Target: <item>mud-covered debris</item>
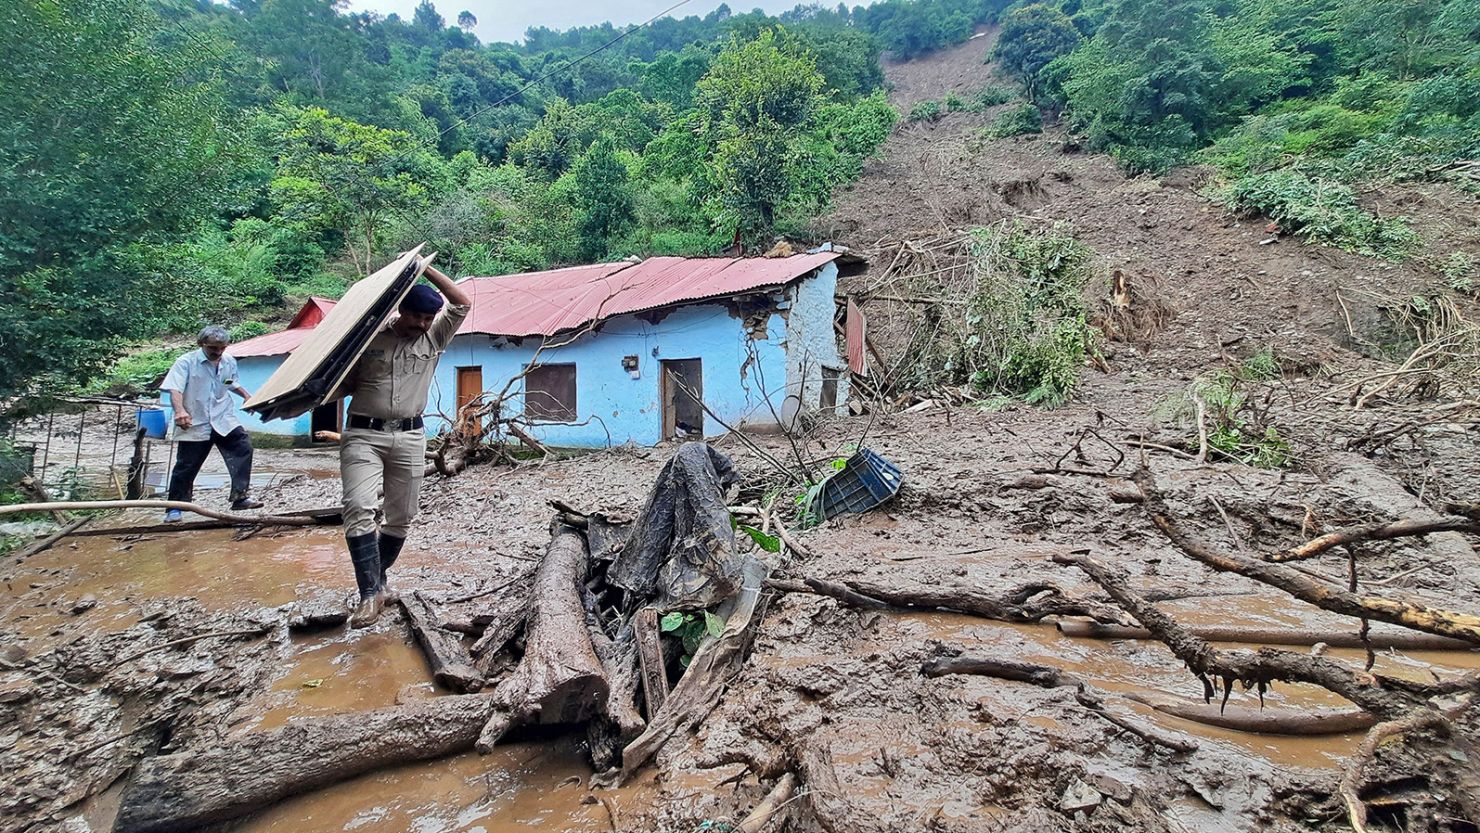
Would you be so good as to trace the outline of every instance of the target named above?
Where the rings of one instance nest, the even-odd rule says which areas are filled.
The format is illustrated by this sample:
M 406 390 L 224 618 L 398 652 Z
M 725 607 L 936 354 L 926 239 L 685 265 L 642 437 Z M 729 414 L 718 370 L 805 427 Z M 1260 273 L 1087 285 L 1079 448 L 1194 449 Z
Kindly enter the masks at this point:
M 99 603 L 95 596 L 89 594 L 83 596 L 75 602 L 70 610 L 72 614 L 77 615 L 92 609 Z
M 1090 812 L 1104 800 L 1102 794 L 1079 778 L 1075 777 L 1066 788 L 1060 799 L 1059 807 L 1063 812 L 1071 814 L 1079 811 Z
M 30 680 L 22 678 L 14 678 L 0 682 L 0 704 L 9 704 L 25 702 L 34 696 L 37 692 L 37 686 Z
M 329 593 L 322 593 L 295 602 L 287 623 L 291 631 L 309 631 L 339 626 L 346 622 L 349 614 L 345 601 L 337 594 Z

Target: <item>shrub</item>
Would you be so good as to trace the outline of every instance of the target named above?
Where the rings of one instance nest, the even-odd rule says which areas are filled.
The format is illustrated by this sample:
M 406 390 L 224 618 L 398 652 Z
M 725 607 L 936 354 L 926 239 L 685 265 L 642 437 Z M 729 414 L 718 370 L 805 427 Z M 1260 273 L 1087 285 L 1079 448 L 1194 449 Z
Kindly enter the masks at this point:
M 248 320 L 239 323 L 231 328 L 229 332 L 232 342 L 243 341 L 258 336 L 266 334 L 272 330 L 268 325 L 260 321 Z
M 1345 250 L 1402 261 L 1411 254 L 1420 239 L 1402 219 L 1381 219 L 1360 207 L 1351 188 L 1331 179 L 1307 176 L 1293 167 L 1237 178 L 1217 195 L 1226 206 L 1240 215 L 1263 215 L 1276 222 L 1288 232 L 1298 234 L 1310 242 L 1336 246 Z
M 963 367 L 976 367 L 969 381 L 982 393 L 1018 396 L 1030 404 L 1056 406 L 1067 400 L 1078 382 L 1079 373 L 1094 345 L 1083 294 L 1093 270 L 1091 250 L 1071 236 L 1066 227 L 1056 226 L 1046 231 L 1033 231 L 1021 224 L 973 233 L 979 272 L 977 293 L 971 298 L 966 320 L 973 330 L 965 339 Z
M 1288 468 L 1294 461 L 1293 448 L 1271 421 L 1267 396 L 1261 400 L 1254 396 L 1258 383 L 1278 378 L 1282 372 L 1272 352 L 1266 348 L 1238 365 L 1199 376 L 1183 393 L 1171 400 L 1171 415 L 1190 431 L 1206 430 L 1208 447 L 1227 458 L 1260 468 Z M 1187 441 L 1195 445 L 1202 441 L 1196 432 Z M 1201 427 L 1198 422 L 1199 404 L 1202 412 Z
M 93 394 L 108 392 L 119 393 L 137 393 L 145 390 L 168 371 L 178 357 L 189 348 L 183 346 L 145 349 L 128 354 L 119 359 L 105 375 L 87 387 L 83 392 Z
M 916 103 L 910 112 L 908 120 L 912 122 L 933 122 L 942 117 L 942 110 L 940 102 L 933 100 L 925 100 Z
M 966 109 L 967 105 L 965 101 L 960 95 L 955 92 L 949 92 L 944 100 L 945 107 L 948 112 L 954 112 Z
M 973 109 L 981 110 L 1007 103 L 1017 97 L 1015 91 L 1008 87 L 999 85 L 988 85 L 977 92 L 972 103 Z
M 988 134 L 995 138 L 1005 138 L 1020 135 L 1042 133 L 1042 116 L 1040 110 L 1034 105 L 1025 102 L 1016 107 L 1008 110 L 999 115 L 988 129 Z
M 1457 251 L 1451 254 L 1440 264 L 1439 269 L 1449 287 L 1454 291 L 1465 294 L 1474 294 L 1477 288 L 1474 279 L 1474 260 L 1467 252 Z

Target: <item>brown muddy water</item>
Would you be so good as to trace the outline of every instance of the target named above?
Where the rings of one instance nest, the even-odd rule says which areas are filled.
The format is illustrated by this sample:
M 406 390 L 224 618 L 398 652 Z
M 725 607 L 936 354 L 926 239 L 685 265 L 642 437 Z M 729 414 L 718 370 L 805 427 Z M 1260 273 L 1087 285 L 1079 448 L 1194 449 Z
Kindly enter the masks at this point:
M 353 579 L 338 528 L 296 530 L 237 541 L 225 530 L 121 540 L 103 537 L 76 538 L 17 566 L 0 586 L 0 626 L 18 635 L 28 651 L 35 653 L 90 632 L 118 632 L 137 624 L 145 606 L 190 596 L 212 611 L 256 611 L 328 591 L 352 589 Z M 231 827 L 248 833 L 356 831 L 413 831 L 417 833 L 491 833 L 539 828 L 576 831 L 613 829 L 610 813 L 643 806 L 653 793 L 642 785 L 593 797 L 586 784 L 591 773 L 575 737 L 512 742 L 486 757 L 472 753 L 384 770 L 278 804 Z M 279 650 L 280 666 L 267 687 L 233 713 L 224 731 L 232 734 L 267 730 L 307 718 L 379 708 L 440 695 L 401 617 L 392 614 L 368 632 L 339 629 L 291 637 Z M 890 640 L 938 641 L 974 654 L 1040 662 L 1061 667 L 1110 692 L 1155 691 L 1196 701 L 1202 688 L 1159 644 L 1130 640 L 1108 641 L 1065 637 L 1050 625 L 1010 625 L 959 614 L 891 614 Z M 1145 718 L 1177 731 L 1239 747 L 1279 765 L 1327 769 L 1339 766 L 1360 741 L 1360 735 L 1302 738 L 1253 735 L 1202 726 L 1126 703 Z M 1167 603 L 1164 608 L 1186 623 L 1350 627 L 1348 621 L 1277 598 L 1242 596 Z M 1376 671 L 1414 678 L 1480 668 L 1476 652 L 1379 652 Z M 999 714 L 1053 730 L 1054 718 L 1014 704 L 1014 686 L 979 678 L 970 689 Z M 1264 699 L 1271 708 L 1342 705 L 1333 695 L 1311 686 L 1277 685 Z M 451 559 L 435 562 L 414 551 L 408 554 L 408 575 L 444 579 Z M 804 665 L 832 657 L 754 657 L 758 664 Z M 1355 649 L 1328 653 L 1360 667 L 1364 655 Z M 962 806 L 952 814 L 993 816 L 993 808 Z M 1255 694 L 1236 693 L 1232 702 L 1257 707 Z M 70 611 L 89 595 L 98 603 L 78 615 Z M 859 649 L 884 651 L 891 647 L 882 639 Z M 106 798 L 95 806 L 106 815 Z

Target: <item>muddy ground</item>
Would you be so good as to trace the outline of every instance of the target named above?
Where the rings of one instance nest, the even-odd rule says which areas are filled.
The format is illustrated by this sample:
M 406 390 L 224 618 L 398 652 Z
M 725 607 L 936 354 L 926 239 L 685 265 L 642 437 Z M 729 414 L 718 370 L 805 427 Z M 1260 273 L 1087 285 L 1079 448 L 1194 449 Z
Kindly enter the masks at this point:
M 1473 421 L 1438 419 L 1389 443 L 1348 444 L 1375 431 L 1432 414 L 1436 403 L 1384 402 L 1353 411 L 1341 387 L 1382 364 L 1360 342 L 1381 325 L 1374 298 L 1433 291 L 1438 278 L 1424 259 L 1395 265 L 1270 237 L 1262 222 L 1231 219 L 1199 193 L 1205 172 L 1127 180 L 1105 157 L 1070 151 L 1060 131 L 1011 140 L 981 140 L 991 114 L 952 114 L 932 126 L 903 125 L 819 232 L 859 248 L 1019 216 L 1070 222 L 1105 274 L 1121 268 L 1166 311 L 1157 328 L 1105 346 L 1105 364 L 1087 369 L 1073 401 L 1060 409 L 956 407 L 828 420 L 808 429 L 804 457 L 844 455 L 861 442 L 896 462 L 906 477 L 900 497 L 882 509 L 796 533 L 809 552 L 773 564 L 781 576 L 874 577 L 901 587 L 959 585 L 999 591 L 1040 579 L 1082 596 L 1103 597 L 1083 574 L 1049 557 L 1081 548 L 1130 572 L 1135 588 L 1168 598 L 1160 608 L 1187 624 L 1239 624 L 1353 631 L 1356 623 L 1192 561 L 1153 527 L 1128 478 L 1144 459 L 1180 520 L 1218 547 L 1262 553 L 1297 544 L 1318 529 L 1411 516 L 1480 494 L 1480 432 Z M 674 741 L 632 786 L 592 790 L 577 736 L 523 736 L 496 753 L 394 768 L 291 800 L 228 827 L 248 831 L 652 830 L 727 830 L 770 788 L 731 759 L 760 750 L 798 757 L 830 756 L 837 790 L 791 806 L 772 830 L 1341 830 L 1346 817 L 1333 791 L 1362 734 L 1300 739 L 1209 729 L 1118 699 L 1116 708 L 1199 743 L 1190 755 L 1153 747 L 1084 710 L 1072 692 L 969 676 L 922 677 L 921 663 L 953 652 L 1054 664 L 1111 693 L 1152 692 L 1199 702 L 1203 687 L 1159 642 L 1069 639 L 1049 624 L 1012 625 L 950 613 L 860 611 L 814 595 L 778 594 L 742 673 L 697 732 Z M 108 831 L 121 783 L 139 756 L 199 747 L 299 719 L 439 696 L 398 614 L 367 631 L 290 635 L 284 625 L 296 601 L 348 594 L 354 584 L 336 527 L 237 535 L 229 531 L 72 539 L 28 560 L 5 559 L 0 607 L 0 829 Z M 618 449 L 510 469 L 476 465 L 452 479 L 429 477 L 400 585 L 446 599 L 531 573 L 547 540 L 551 498 L 590 511 L 632 516 L 673 447 Z M 1269 347 L 1282 361 L 1284 377 L 1266 384 L 1274 418 L 1295 446 L 1296 464 L 1286 471 L 1188 459 L 1196 431 L 1169 418 L 1166 406 L 1193 378 Z M 1358 574 L 1371 589 L 1468 612 L 1480 610 L 1478 542 L 1453 533 L 1366 546 Z M 1409 214 L 1438 250 L 1480 252 L 1474 196 L 1430 184 L 1372 193 L 1373 206 Z M 886 67 L 899 106 L 987 84 L 989 35 L 934 57 Z M 271 451 L 259 467 L 279 473 L 258 488 L 271 510 L 320 508 L 338 502 L 332 452 Z M 1420 681 L 1480 668 L 1480 654 L 1389 650 L 1375 655 L 1376 672 Z M 1279 684 L 1263 698 L 1270 708 L 1335 707 L 1341 700 L 1313 686 Z M 775 483 L 773 468 L 734 436 L 716 440 L 751 483 Z M 1304 566 L 1337 584 L 1347 581 L 1345 557 L 1332 554 Z M 780 436 L 755 440 L 783 460 L 794 452 Z M 1361 650 L 1332 649 L 1325 654 L 1361 668 Z M 204 633 L 227 634 L 163 649 L 167 642 Z M 131 513 L 113 524 L 152 522 L 153 514 Z M 1258 707 L 1257 694 L 1238 692 L 1231 703 Z M 886 324 L 892 312 L 873 301 L 868 313 Z

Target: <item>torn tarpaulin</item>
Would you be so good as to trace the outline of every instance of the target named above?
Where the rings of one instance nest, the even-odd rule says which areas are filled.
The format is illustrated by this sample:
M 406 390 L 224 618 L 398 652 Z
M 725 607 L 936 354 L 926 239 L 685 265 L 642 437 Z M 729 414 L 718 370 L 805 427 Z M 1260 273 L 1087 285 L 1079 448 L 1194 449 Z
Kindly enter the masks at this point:
M 642 601 L 651 601 L 664 610 L 708 608 L 734 595 L 741 583 L 744 563 L 738 554 L 724 494 L 738 479 L 729 458 L 701 441 L 683 444 L 664 467 L 626 543 L 609 570 L 607 579 Z

